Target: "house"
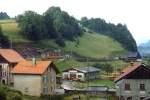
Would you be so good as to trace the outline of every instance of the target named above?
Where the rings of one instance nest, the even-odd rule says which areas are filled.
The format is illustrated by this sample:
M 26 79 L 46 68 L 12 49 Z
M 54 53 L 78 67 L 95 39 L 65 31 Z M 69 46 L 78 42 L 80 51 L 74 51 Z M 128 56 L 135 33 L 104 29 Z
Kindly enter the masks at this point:
M 21 55 L 14 50 L 12 49 L 0 49 L 0 83 L 10 85 L 13 81 L 12 76 L 10 72 L 18 62 L 26 60 L 21 56 Z
M 63 77 L 63 79 L 72 80 L 86 81 L 94 79 L 96 79 L 100 78 L 100 69 L 93 67 L 82 67 L 80 68 L 71 68 L 63 71 L 62 79 Z
M 150 69 L 146 66 L 142 64 L 138 65 L 139 64 L 136 64 L 131 67 L 131 68 L 127 70 L 115 79 L 116 89 L 116 95 L 117 95 L 119 100 L 143 100 L 149 96 L 150 96 Z
M 56 85 L 56 74 L 59 72 L 55 65 L 54 65 L 52 61 L 37 61 L 34 59 L 31 61 L 22 61 L 17 64 L 11 72 L 12 72 L 14 80 L 14 89 L 21 91 L 23 94 L 35 96 L 40 96 L 42 94 L 47 95 L 51 95 L 55 93 Z

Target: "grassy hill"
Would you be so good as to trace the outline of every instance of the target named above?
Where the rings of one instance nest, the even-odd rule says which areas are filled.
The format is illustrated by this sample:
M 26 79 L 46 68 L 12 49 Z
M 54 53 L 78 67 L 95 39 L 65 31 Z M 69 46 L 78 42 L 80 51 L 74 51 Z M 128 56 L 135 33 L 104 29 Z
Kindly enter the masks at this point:
M 2 28 L 3 33 L 4 31 L 4 35 L 5 35 L 11 40 L 15 43 L 22 43 L 29 42 L 29 40 L 25 39 L 19 32 L 18 24 L 13 20 L 0 20 L 0 24 Z
M 58 46 L 54 41 L 49 39 L 41 40 L 39 43 L 35 44 L 36 47 L 41 48 L 59 48 L 65 51 L 69 51 L 70 52 L 72 51 L 80 55 L 90 57 L 96 58 L 109 56 L 114 55 L 118 55 L 123 53 L 126 52 L 121 45 L 121 44 L 111 38 L 107 36 L 102 35 L 97 33 L 91 33 L 86 32 L 83 36 L 78 38 L 77 41 L 72 41 L 74 42 L 68 41 L 66 41 L 66 47 L 63 48 Z M 30 41 L 24 37 L 19 33 L 19 29 L 17 25 L 19 25 L 13 20 L 1 20 L 0 23 L 2 27 L 2 29 L 4 33 L 14 44 L 28 43 L 32 42 Z

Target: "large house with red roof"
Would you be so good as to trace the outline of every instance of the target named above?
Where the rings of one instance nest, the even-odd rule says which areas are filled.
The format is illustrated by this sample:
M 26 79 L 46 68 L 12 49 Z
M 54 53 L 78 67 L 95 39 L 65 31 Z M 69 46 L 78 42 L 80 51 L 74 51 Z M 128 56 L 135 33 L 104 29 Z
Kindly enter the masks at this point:
M 116 87 L 116 95 L 117 95 L 119 100 L 144 100 L 144 98 L 146 98 L 150 96 L 150 69 L 146 66 L 142 64 L 136 64 L 131 66 L 129 67 L 131 68 L 128 68 L 119 76 L 115 79 Z
M 8 85 L 12 83 L 13 83 L 13 81 L 12 74 L 10 72 L 18 62 L 26 60 L 21 56 L 21 55 L 14 50 L 12 49 L 0 49 L 0 83 L 7 84 Z
M 54 65 L 52 61 L 37 61 L 34 59 L 31 61 L 22 61 L 17 64 L 13 69 L 11 72 L 13 74 L 14 84 L 14 89 L 21 91 L 23 94 L 35 96 L 40 96 L 41 94 L 50 95 L 54 94 L 55 93 L 56 85 L 56 74 L 59 72 L 55 65 Z

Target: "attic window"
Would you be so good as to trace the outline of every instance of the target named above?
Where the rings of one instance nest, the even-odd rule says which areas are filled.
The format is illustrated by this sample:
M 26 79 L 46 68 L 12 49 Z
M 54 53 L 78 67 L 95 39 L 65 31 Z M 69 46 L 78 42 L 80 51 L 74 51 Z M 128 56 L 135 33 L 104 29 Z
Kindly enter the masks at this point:
M 125 85 L 124 89 L 127 90 L 131 90 L 130 85 L 129 83 L 125 83 Z

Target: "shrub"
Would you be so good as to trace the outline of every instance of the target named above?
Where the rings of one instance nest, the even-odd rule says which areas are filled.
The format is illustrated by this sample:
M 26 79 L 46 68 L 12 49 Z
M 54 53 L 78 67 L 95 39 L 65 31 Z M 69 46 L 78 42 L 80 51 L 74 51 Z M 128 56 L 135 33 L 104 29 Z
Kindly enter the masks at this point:
M 65 44 L 64 39 L 60 38 L 57 38 L 55 42 L 60 46 L 63 47 L 65 47 Z
M 13 97 L 12 100 L 23 100 L 21 96 L 19 95 L 17 95 Z

